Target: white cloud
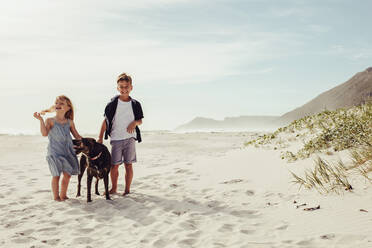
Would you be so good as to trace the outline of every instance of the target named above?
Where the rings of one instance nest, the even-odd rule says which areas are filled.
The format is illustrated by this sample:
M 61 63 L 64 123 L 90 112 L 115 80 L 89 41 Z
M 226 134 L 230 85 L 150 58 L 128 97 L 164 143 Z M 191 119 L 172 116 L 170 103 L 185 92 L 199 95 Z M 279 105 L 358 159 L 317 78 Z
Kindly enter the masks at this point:
M 211 23 L 209 29 L 198 29 L 198 23 L 189 23 L 196 29 L 189 33 L 181 29 L 170 28 L 166 26 L 157 28 L 146 15 L 147 11 L 138 17 L 129 10 L 148 8 L 156 4 L 152 1 L 125 2 L 105 1 L 85 1 L 81 2 L 69 1 L 57 2 L 43 1 L 27 2 L 18 6 L 13 3 L 2 11 L 0 35 L 2 44 L 0 52 L 10 54 L 0 59 L 0 64 L 6 70 L 0 77 L 1 82 L 17 83 L 21 88 L 29 84 L 48 86 L 55 83 L 63 83 L 74 86 L 78 82 L 89 82 L 94 85 L 98 85 L 124 70 L 129 72 L 142 82 L 151 83 L 191 83 L 210 82 L 225 76 L 246 73 L 240 69 L 242 64 L 248 65 L 291 54 L 300 44 L 301 35 L 296 34 L 258 31 L 251 28 L 249 24 L 242 23 L 236 26 L 228 26 L 228 28 Z M 184 1 L 159 1 L 156 5 L 162 4 L 168 5 L 186 2 Z M 166 22 L 168 17 L 164 16 L 162 22 Z M 120 10 L 126 14 L 119 15 Z
M 313 32 L 318 33 L 326 33 L 330 31 L 331 29 L 331 27 L 323 25 L 320 25 L 312 24 L 308 26 L 308 29 Z
M 363 45 L 358 46 L 358 45 L 353 46 L 353 47 L 342 45 L 332 45 L 329 51 L 324 52 L 327 54 L 338 55 L 350 60 L 360 60 L 371 59 L 372 57 L 372 49 Z

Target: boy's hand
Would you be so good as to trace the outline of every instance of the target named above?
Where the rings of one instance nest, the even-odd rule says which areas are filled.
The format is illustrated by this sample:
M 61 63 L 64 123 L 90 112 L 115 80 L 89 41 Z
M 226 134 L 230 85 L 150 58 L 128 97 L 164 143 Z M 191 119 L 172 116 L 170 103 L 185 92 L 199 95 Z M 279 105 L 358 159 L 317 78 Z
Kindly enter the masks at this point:
M 127 128 L 128 133 L 133 133 L 137 125 L 137 123 L 138 122 L 134 121 L 130 123 Z
M 41 121 L 43 121 L 43 119 L 40 113 L 36 112 L 32 115 L 35 117 L 35 118 Z

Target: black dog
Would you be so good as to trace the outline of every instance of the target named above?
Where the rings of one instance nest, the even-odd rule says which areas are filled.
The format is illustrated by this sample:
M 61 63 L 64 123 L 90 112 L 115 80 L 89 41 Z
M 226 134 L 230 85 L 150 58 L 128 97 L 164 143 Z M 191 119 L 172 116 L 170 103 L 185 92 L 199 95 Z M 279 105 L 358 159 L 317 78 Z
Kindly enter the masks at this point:
M 87 202 L 91 202 L 91 185 L 93 177 L 96 177 L 95 192 L 99 196 L 98 187 L 98 181 L 103 178 L 104 182 L 105 190 L 106 200 L 110 200 L 108 188 L 109 180 L 109 174 L 111 167 L 111 156 L 106 146 L 102 144 L 98 143 L 92 138 L 82 138 L 82 140 L 73 140 L 74 148 L 77 154 L 82 153 L 80 160 L 80 173 L 78 176 L 78 188 L 77 197 L 80 196 L 81 183 L 81 179 L 83 175 L 86 168 L 87 168 Z

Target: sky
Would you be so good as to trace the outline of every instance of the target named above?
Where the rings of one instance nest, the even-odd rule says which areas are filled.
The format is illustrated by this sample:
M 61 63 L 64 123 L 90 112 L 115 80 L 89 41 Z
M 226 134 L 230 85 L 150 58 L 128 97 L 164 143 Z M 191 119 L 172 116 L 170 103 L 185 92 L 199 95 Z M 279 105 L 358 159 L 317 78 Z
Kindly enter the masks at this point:
M 143 130 L 170 130 L 199 116 L 217 119 L 246 115 L 281 115 L 304 104 L 321 93 L 346 81 L 356 73 L 372 66 L 372 33 L 370 32 L 372 1 L 328 0 L 158 0 L 115 1 L 111 0 L 51 1 L 0 0 L 0 103 L 2 115 L 0 127 L 0 133 L 29 133 L 38 132 L 40 123 L 32 116 L 34 112 L 52 106 L 57 95 L 66 94 L 72 101 L 75 108 L 75 125 L 80 133 L 98 133 L 105 105 L 116 93 L 116 76 L 125 71 L 133 77 L 132 97 L 140 101 L 144 110 Z

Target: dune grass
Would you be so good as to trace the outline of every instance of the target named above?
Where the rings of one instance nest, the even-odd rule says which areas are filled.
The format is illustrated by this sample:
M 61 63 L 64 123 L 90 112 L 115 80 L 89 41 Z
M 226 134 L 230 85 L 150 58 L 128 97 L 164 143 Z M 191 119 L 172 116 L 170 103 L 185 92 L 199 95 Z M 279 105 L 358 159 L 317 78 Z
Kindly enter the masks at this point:
M 349 190 L 353 189 L 348 180 L 348 177 L 353 174 L 358 173 L 372 183 L 372 179 L 370 173 L 372 170 L 372 100 L 363 105 L 354 107 L 347 109 L 340 109 L 333 111 L 326 110 L 318 114 L 302 118 L 294 121 L 286 127 L 280 128 L 273 133 L 264 135 L 255 140 L 249 141 L 245 145 L 253 145 L 257 146 L 272 145 L 276 145 L 283 142 L 283 137 L 293 137 L 286 140 L 289 142 L 293 138 L 302 140 L 303 146 L 297 151 L 282 151 L 282 158 L 291 161 L 307 158 L 316 153 L 326 154 L 330 155 L 334 152 L 345 150 L 349 150 L 352 161 L 352 165 L 346 167 L 341 160 L 336 164 L 330 163 L 318 157 L 315 162 L 314 168 L 306 171 L 302 177 L 292 173 L 294 179 L 293 182 L 303 187 L 310 189 L 315 189 L 321 193 L 325 193 L 334 192 L 339 193 L 344 189 Z
M 311 170 L 305 171 L 304 177 L 301 177 L 292 172 L 291 173 L 294 179 L 292 182 L 296 184 L 299 184 L 301 189 L 302 186 L 308 189 L 316 189 L 320 194 L 333 192 L 340 193 L 343 189 L 348 190 L 352 190 L 352 187 L 348 179 L 348 176 L 350 172 L 341 160 L 337 165 L 333 165 L 322 159 L 318 157 L 315 163 L 315 167 Z
M 290 125 L 280 128 L 273 133 L 263 135 L 256 139 L 245 143 L 245 145 L 253 145 L 257 146 L 271 144 L 277 144 L 280 139 L 282 143 L 282 137 L 286 134 L 295 138 L 303 140 L 303 147 L 295 152 L 283 152 L 285 158 L 289 160 L 293 160 L 306 158 L 317 152 L 335 152 L 347 149 L 355 148 L 363 146 L 372 146 L 372 100 L 363 105 L 354 107 L 349 109 L 340 109 L 333 111 L 326 110 L 318 114 L 304 117 L 298 120 L 293 121 Z

